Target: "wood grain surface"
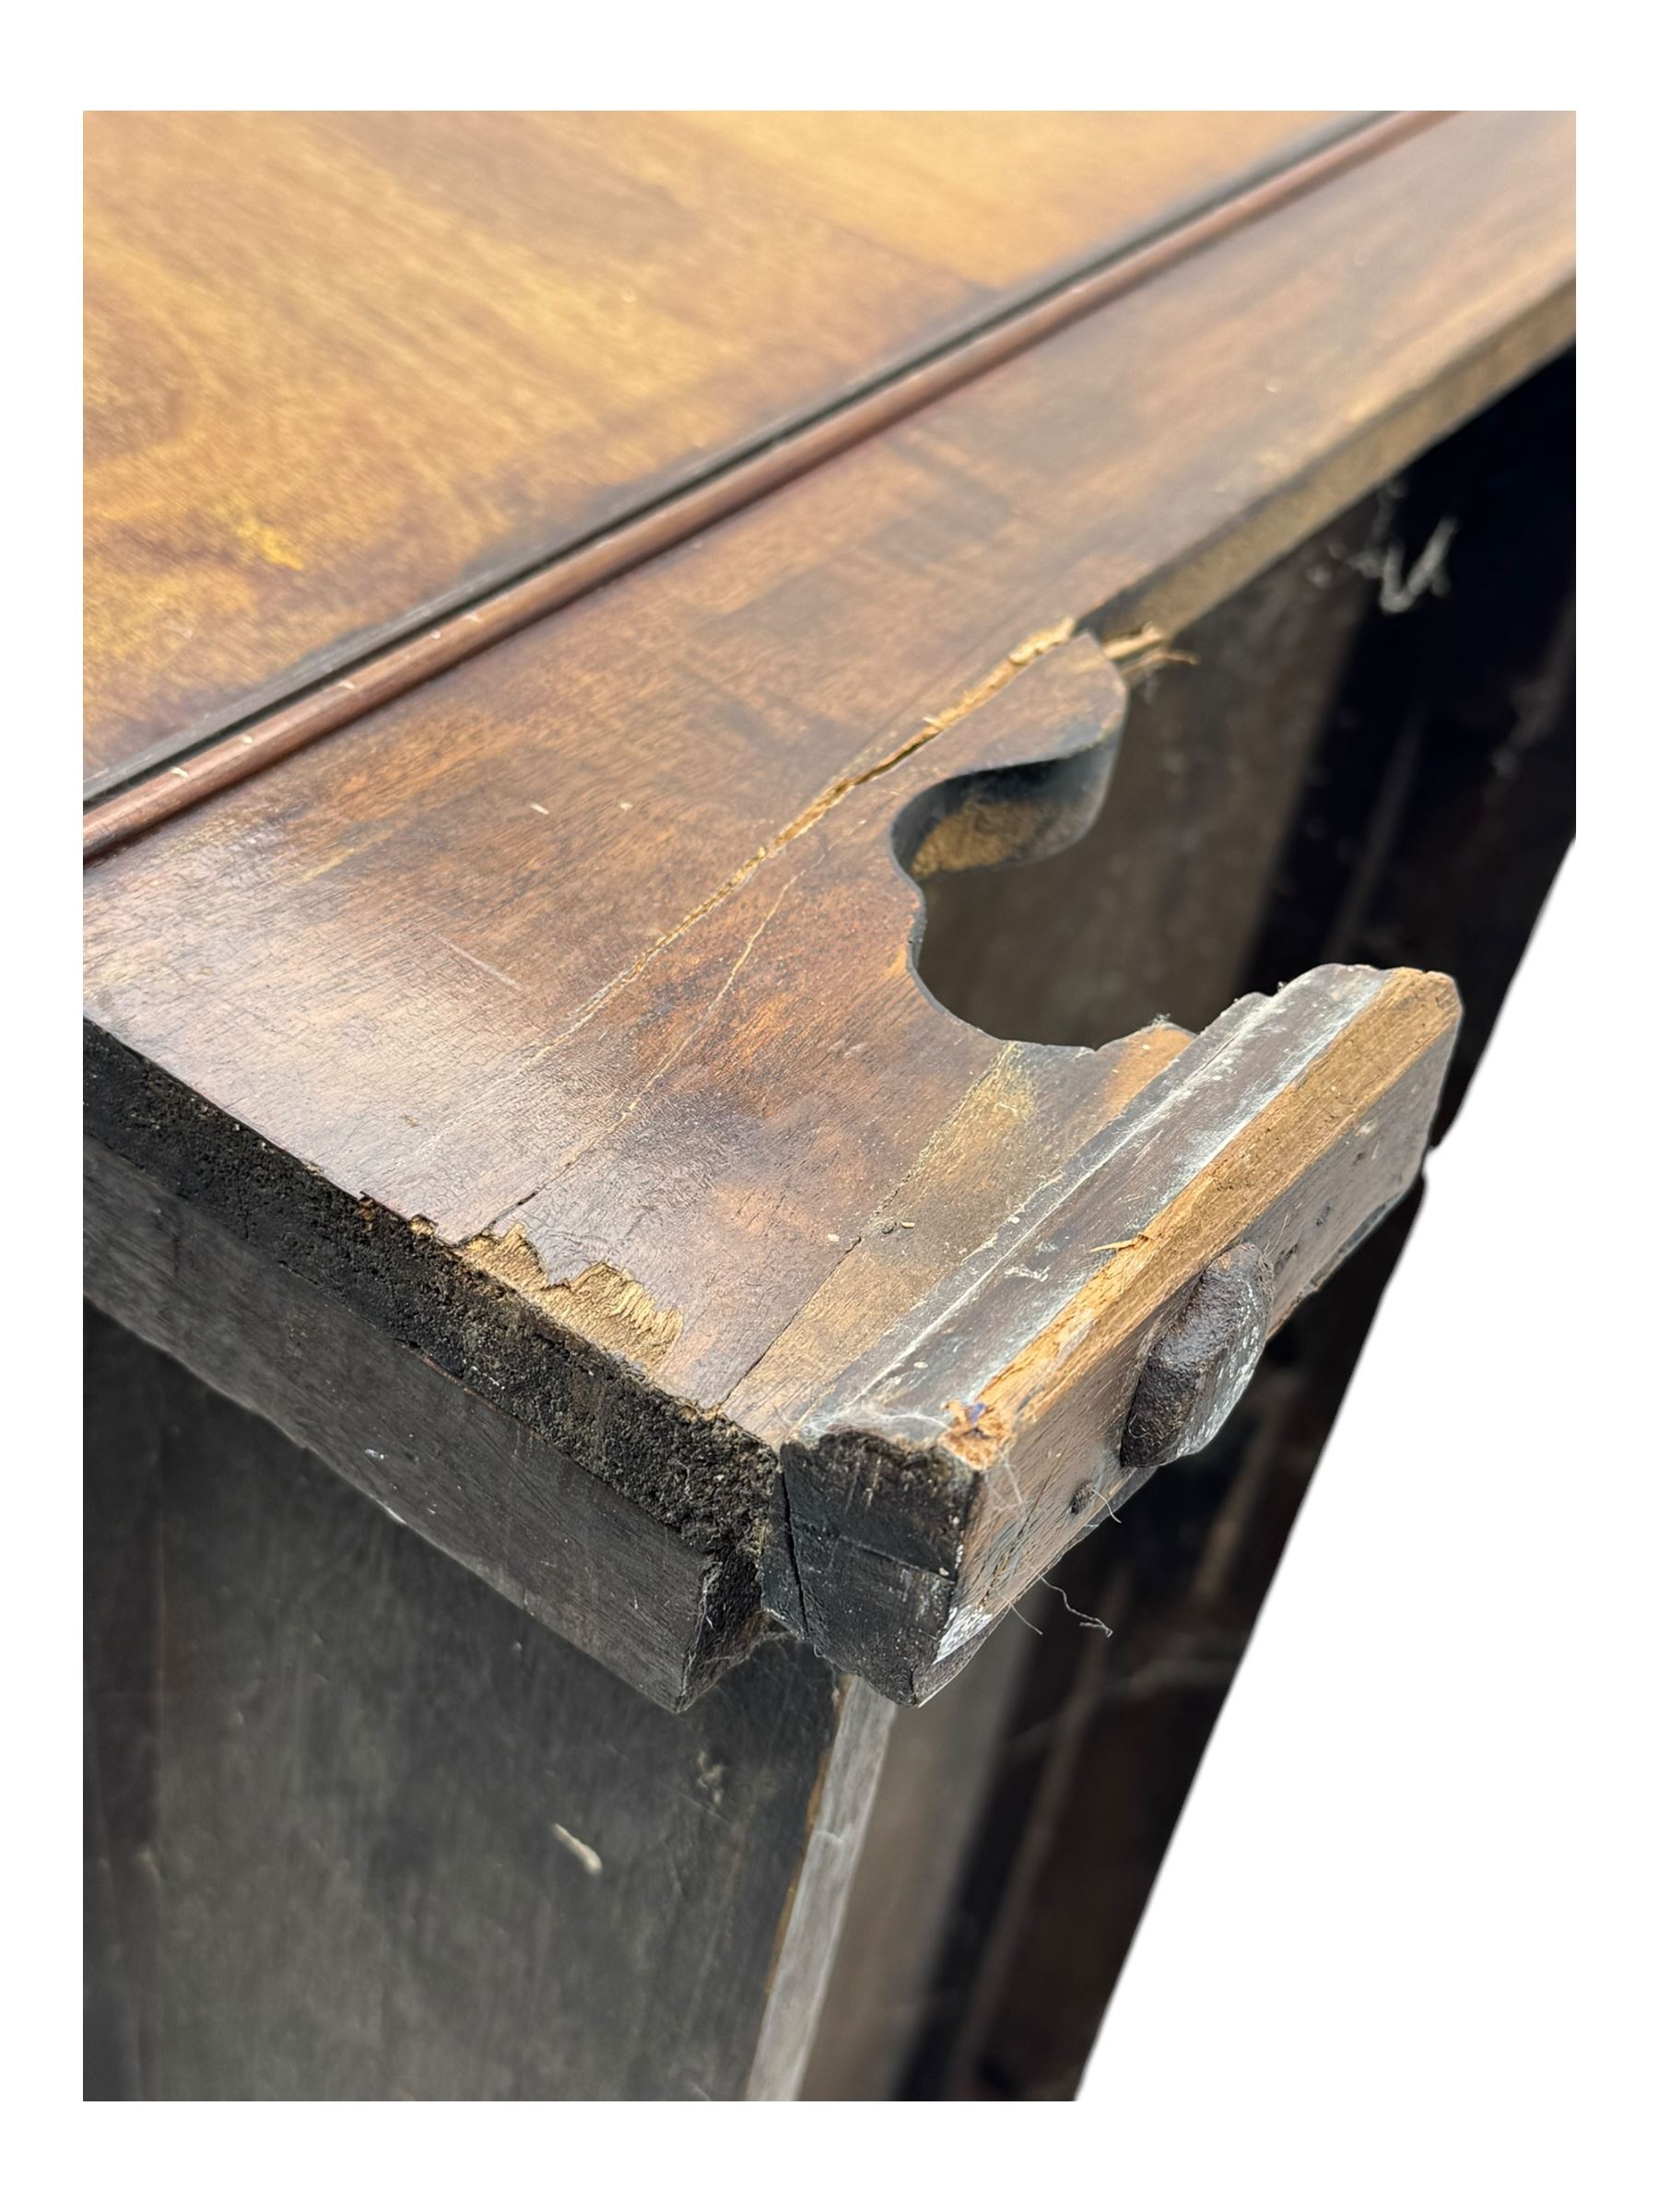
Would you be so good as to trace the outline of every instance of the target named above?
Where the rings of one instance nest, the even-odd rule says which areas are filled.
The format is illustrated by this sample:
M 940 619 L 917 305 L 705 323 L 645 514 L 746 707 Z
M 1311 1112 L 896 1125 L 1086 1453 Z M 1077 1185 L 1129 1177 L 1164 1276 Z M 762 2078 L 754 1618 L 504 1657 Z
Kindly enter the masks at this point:
M 87 121 L 87 768 L 96 787 L 157 751 L 199 736 L 689 483 L 1084 267 L 1341 135 L 1360 119 L 1335 114 L 93 114 Z
M 1138 1359 L 1200 1270 L 1248 1230 L 1274 1262 L 1282 1312 L 1413 1176 L 1456 1012 L 1444 979 L 1326 971 L 1189 1039 L 1164 1024 L 1092 1052 L 994 1040 L 945 1014 L 913 975 L 920 876 L 1043 854 L 1087 827 L 1105 791 L 1124 685 L 1204 610 L 1568 341 L 1571 312 L 1571 123 L 1556 115 L 1462 115 L 1366 162 L 695 540 L 91 867 L 88 975 L 100 1135 L 313 1277 L 395 1316 L 402 1337 L 651 1510 L 753 1558 L 774 1610 L 895 1697 L 924 1696 L 1095 1510 L 1117 1495 L 1116 1433 Z
M 789 2094 L 806 2056 L 842 1903 L 891 1709 L 781 1637 L 715 1685 L 688 1715 L 663 1712 L 390 1518 L 272 1429 L 94 1312 L 88 1332 L 88 1982 L 94 2001 L 89 2095 L 163 2100 L 721 2100 Z
M 88 1146 L 83 1216 L 87 1285 L 99 1308 L 238 1404 L 249 1408 L 519 1606 L 665 1710 L 682 1710 L 756 1640 L 763 1626 L 751 1576 L 735 1561 L 641 1509 L 512 1418 L 388 1336 L 353 1304 L 320 1289 L 99 1145 Z

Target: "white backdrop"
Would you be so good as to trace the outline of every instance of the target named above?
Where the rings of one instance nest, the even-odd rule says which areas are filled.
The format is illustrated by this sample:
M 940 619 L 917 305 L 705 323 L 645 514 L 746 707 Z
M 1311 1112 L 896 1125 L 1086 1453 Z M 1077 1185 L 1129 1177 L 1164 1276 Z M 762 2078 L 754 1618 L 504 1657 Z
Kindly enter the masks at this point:
M 1383 1305 L 1147 1912 L 1084 2085 L 1114 2180 L 1135 2179 L 1136 2206 L 1274 2188 L 1279 2205 L 1563 2203 L 1601 2208 L 1639 2200 L 1624 2140 L 1653 2090 L 1651 1994 L 1637 1979 L 1631 1901 L 1657 1875 L 1645 1805 L 1653 1746 L 1618 1724 L 1613 1699 L 1645 1656 L 1653 1563 L 1639 1543 L 1657 1465 L 1641 1391 L 1659 1361 L 1640 1281 L 1617 1290 L 1580 1258 L 1578 1189 L 1605 1207 L 1618 1163 L 1583 1157 L 1582 1098 L 1606 1075 L 1582 1012 L 1584 937 L 1571 924 L 1583 881 L 1570 855 L 1457 1122 L 1429 1166 L 1429 1196 Z

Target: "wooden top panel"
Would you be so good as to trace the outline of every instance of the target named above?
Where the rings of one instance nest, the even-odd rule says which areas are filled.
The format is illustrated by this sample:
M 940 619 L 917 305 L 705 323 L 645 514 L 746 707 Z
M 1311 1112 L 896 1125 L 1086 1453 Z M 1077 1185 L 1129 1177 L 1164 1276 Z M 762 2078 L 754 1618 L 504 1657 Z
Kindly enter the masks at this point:
M 1136 1362 L 1199 1269 L 1242 1237 L 1261 1243 L 1282 1313 L 1414 1172 L 1456 1012 L 1444 980 L 1327 971 L 1189 1041 L 1164 1027 L 1093 1053 L 998 1043 L 946 1015 L 915 981 L 916 873 L 1039 853 L 1077 832 L 1100 800 L 1124 700 L 1120 672 L 1568 341 L 1571 316 L 1571 120 L 1484 114 L 1438 123 L 628 577 L 94 864 L 88 874 L 88 1011 L 102 1029 L 364 1210 L 379 1236 L 373 1268 L 438 1265 L 508 1300 L 576 1362 L 569 1392 L 529 1410 L 592 1473 L 643 1480 L 615 1441 L 641 1406 L 670 1406 L 703 1438 L 742 1433 L 791 1469 L 776 1514 L 747 1532 L 800 1585 L 768 1599 L 830 1653 L 899 1695 L 922 1695 L 1076 1534 L 1078 1482 L 1109 1500 L 1128 1474 L 1113 1458 Z M 466 1351 L 458 1368 L 486 1394 L 505 1388 L 488 1355 Z M 683 1459 L 651 1460 L 667 1512 Z
M 87 131 L 87 769 L 96 789 L 161 748 L 210 733 L 428 616 L 555 554 L 1103 255 L 1349 128 L 1355 118 L 1310 114 L 546 115 L 124 113 L 88 117 Z
M 782 901 L 767 937 L 814 925 L 800 843 L 830 816 L 869 815 L 866 912 L 885 912 L 877 964 L 892 963 L 923 1017 L 904 950 L 915 894 L 883 890 L 886 830 L 911 796 L 973 766 L 982 746 L 971 706 L 1084 620 L 1133 633 L 1150 614 L 1170 633 L 1561 340 L 1571 272 L 1570 127 L 1548 116 L 1477 116 L 1438 126 L 684 547 L 92 866 L 88 913 L 92 1011 L 120 1036 L 332 1179 L 463 1243 L 555 1179 L 568 1226 L 577 1201 L 569 1165 L 618 1113 L 637 1141 L 655 1120 L 634 1097 L 671 1030 L 655 994 L 672 971 L 700 1022 L 698 1066 L 734 1046 L 724 1023 L 705 1019 L 687 963 L 720 981 L 732 914 Z M 774 1021 L 795 1055 L 830 981 L 808 965 L 777 973 Z M 841 1119 L 874 1113 L 876 1038 L 840 1078 Z M 649 1222 L 623 1236 L 609 1218 L 604 1256 L 651 1284 Z M 770 1207 L 793 1212 L 776 1097 L 759 1113 L 781 1135 L 765 1167 Z M 1079 730 L 1109 720 L 1111 693 L 1077 672 Z M 1069 726 L 1058 704 L 1018 735 L 1036 758 Z M 741 1116 L 721 1141 L 763 1167 Z M 777 1224 L 757 1222 L 773 1275 L 782 1255 Z M 958 1023 L 933 1012 L 930 1030 L 953 1053 Z M 653 1296 L 683 1312 L 683 1286 L 655 1279 Z M 750 989 L 767 969 L 749 949 L 742 971 Z M 814 1211 L 818 1239 L 851 1224 Z

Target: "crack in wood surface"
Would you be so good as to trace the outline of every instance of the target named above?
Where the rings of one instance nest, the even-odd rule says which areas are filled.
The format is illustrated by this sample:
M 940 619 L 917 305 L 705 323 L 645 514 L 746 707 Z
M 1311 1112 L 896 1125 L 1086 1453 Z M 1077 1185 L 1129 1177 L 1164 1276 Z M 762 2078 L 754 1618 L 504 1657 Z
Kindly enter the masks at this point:
M 818 824 L 852 794 L 892 771 L 996 695 L 1024 668 L 1080 633 L 1075 621 L 1068 618 L 1037 632 L 1012 649 L 984 676 L 939 713 L 926 718 L 911 736 L 870 766 L 835 780 L 672 927 L 645 948 L 629 967 L 590 996 L 559 1032 L 533 1054 L 532 1065 L 557 1050 L 590 1022 L 616 994 L 636 980 L 654 959 L 747 884 L 758 871 Z
M 668 931 L 659 935 L 624 970 L 589 996 L 562 1029 L 530 1055 L 533 1066 L 564 1046 L 646 971 L 650 964 L 747 884 L 767 865 L 822 821 L 851 794 L 891 772 L 999 694 L 1020 672 L 1083 633 L 1070 617 L 1030 634 L 946 708 L 926 719 L 910 737 L 867 767 L 837 779 Z M 502 1245 L 501 1225 L 531 1205 L 552 1182 L 618 1129 L 700 1035 L 791 890 L 798 885 L 798 877 L 783 889 L 745 944 L 712 998 L 688 1034 L 606 1126 L 564 1155 L 532 1189 L 455 1244 L 457 1250 Z M 520 1224 L 512 1230 L 532 1253 L 535 1247 Z M 915 1171 L 913 1162 L 895 1190 Z

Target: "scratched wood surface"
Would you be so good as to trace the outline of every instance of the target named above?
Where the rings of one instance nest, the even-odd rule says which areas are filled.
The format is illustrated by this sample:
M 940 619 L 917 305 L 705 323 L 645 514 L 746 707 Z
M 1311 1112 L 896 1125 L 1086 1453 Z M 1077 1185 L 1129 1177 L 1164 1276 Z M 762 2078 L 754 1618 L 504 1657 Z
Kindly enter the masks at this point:
M 1443 979 L 1327 971 L 1189 1041 L 1166 1024 L 1094 1052 L 1000 1042 L 951 1019 L 915 982 L 916 876 L 1043 853 L 1084 829 L 1100 802 L 1125 701 L 1120 672 L 1565 342 L 1571 325 L 1571 123 L 1559 116 L 1460 115 L 1336 179 L 688 545 L 95 865 L 88 880 L 88 992 L 103 1138 L 280 1247 L 283 1260 L 393 1313 L 408 1341 L 653 1511 L 755 1557 L 769 1604 L 829 1652 L 900 1698 L 924 1696 L 1126 1478 L 1113 1445 L 1137 1359 L 1208 1259 L 1246 1233 L 1267 1240 L 1285 1312 L 1413 1174 L 1456 1015 Z
M 725 2100 L 790 2096 L 804 2063 L 891 1709 L 795 1643 L 778 1638 L 682 1716 L 663 1712 L 415 1536 L 265 1424 L 94 1312 L 88 1330 L 88 2080 L 91 2097 L 157 2100 Z
M 87 124 L 87 767 L 96 782 L 168 742 L 204 735 L 430 614 L 558 552 L 1064 277 L 1348 130 L 1358 118 L 1315 113 L 790 115 L 122 113 L 91 115 Z
M 1066 1599 L 1114 1626 L 1110 1644 L 1079 1625 L 1049 1593 L 1020 1607 L 1045 1633 L 1010 1628 L 1034 1665 L 1007 1735 L 1007 1756 L 940 1985 L 960 1994 L 906 2095 L 1070 2095 L 1186 1793 L 1408 1223 L 1397 1215 L 1274 1342 L 1234 1421 L 1202 1458 L 1174 1469 L 1054 1571 Z M 1571 632 L 1574 407 L 1571 359 L 1552 366 L 1413 466 L 1403 497 L 1385 500 L 1386 536 L 1362 529 L 1357 544 L 1422 547 L 1446 515 L 1459 520 L 1445 593 L 1427 592 L 1405 618 L 1384 611 L 1359 577 L 1303 558 L 1304 601 L 1359 588 L 1368 612 L 1309 764 L 1297 821 L 1236 945 L 1250 947 L 1230 988 L 1294 971 L 1311 959 L 1393 959 L 1455 973 L 1466 1010 L 1437 1121 L 1442 1131 L 1486 1039 L 1573 826 Z M 1204 1001 L 1206 930 L 1191 933 L 1197 971 L 1178 984 L 1152 934 L 1147 963 L 1173 1010 Z M 1206 652 L 1201 667 L 1171 671 L 1152 704 L 1170 738 L 1166 710 L 1228 659 Z M 983 1658 L 934 1706 L 898 1716 L 889 1773 L 907 1724 L 924 1730 L 988 1664 Z M 1247 627 L 1302 660 L 1301 622 L 1262 629 L 1259 606 Z M 1270 713 L 1285 691 L 1268 680 L 1247 696 Z M 1423 1545 L 1437 1541 L 1432 1512 L 1418 1524 Z M 1135 896 L 1112 900 L 1135 916 Z
M 1147 679 L 1127 720 L 1107 807 L 1085 839 L 1040 868 L 939 878 L 929 886 L 924 973 L 959 1014 L 995 1031 L 1023 1021 L 1052 1040 L 1076 1042 L 1124 1032 L 1159 1009 L 1195 1028 L 1215 1017 L 1254 979 L 1249 962 L 1313 748 L 1335 708 L 1334 691 L 1377 582 L 1361 571 L 1379 539 L 1380 501 L 1371 499 L 1194 626 L 1184 642 L 1194 656 Z M 1079 1702 L 1088 1695 L 1089 1661 L 1118 1654 L 1116 1594 L 1073 1583 L 1078 1559 L 1138 1556 L 1147 1525 L 1181 1516 L 1194 1463 L 1187 1461 L 1075 1548 L 1051 1573 L 1085 1614 L 1114 1626 L 1110 1641 L 1044 1586 L 1027 1594 L 956 1681 L 925 1706 L 898 1712 L 804 2096 L 832 2100 L 898 2097 L 924 2043 L 931 2049 L 957 2018 L 971 1977 L 961 1960 L 982 1961 L 973 1909 L 1013 1786 L 1065 1749 L 1028 1724 L 1033 1669 L 1043 1685 L 1076 1667 Z M 1327 1288 L 1311 1307 L 1321 1315 L 1332 1300 Z
M 670 1711 L 687 1706 L 762 1629 L 751 1578 L 738 1562 L 641 1510 L 488 1401 L 453 1382 L 354 1304 L 314 1286 L 100 1145 L 88 1146 L 83 1213 L 87 1287 L 95 1304 L 225 1395 L 258 1414 L 535 1618 Z

